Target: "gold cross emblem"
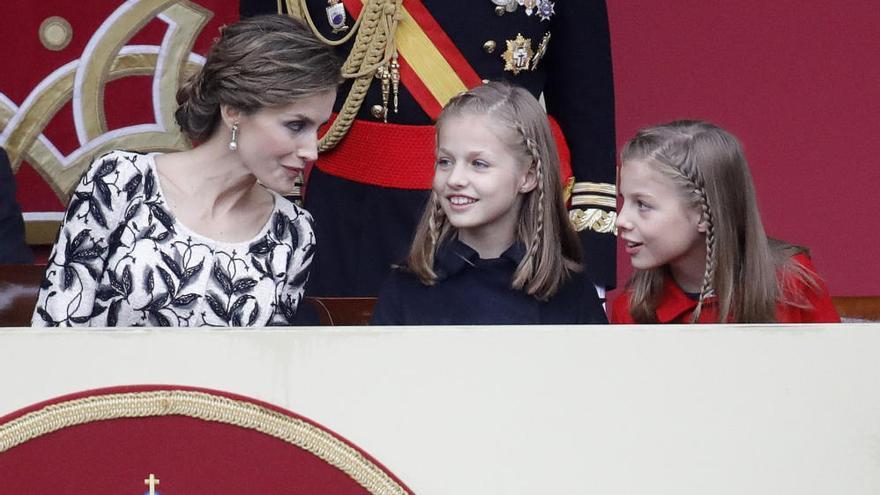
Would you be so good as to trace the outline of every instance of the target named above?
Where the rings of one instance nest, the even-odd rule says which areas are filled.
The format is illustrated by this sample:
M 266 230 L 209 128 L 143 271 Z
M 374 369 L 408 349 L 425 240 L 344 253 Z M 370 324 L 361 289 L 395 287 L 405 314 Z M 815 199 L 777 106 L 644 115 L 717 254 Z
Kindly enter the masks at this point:
M 527 70 L 533 55 L 532 42 L 530 38 L 524 38 L 520 32 L 514 40 L 506 40 L 507 50 L 501 55 L 505 62 L 505 70 L 517 74 L 522 70 Z

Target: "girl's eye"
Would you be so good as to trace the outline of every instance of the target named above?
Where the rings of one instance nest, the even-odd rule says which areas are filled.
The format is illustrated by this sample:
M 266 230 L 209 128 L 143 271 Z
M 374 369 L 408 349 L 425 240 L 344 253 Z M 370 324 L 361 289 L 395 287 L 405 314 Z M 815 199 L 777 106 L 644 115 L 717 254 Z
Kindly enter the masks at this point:
M 636 203 L 637 208 L 640 210 L 646 210 L 650 208 L 650 206 L 644 202 L 640 200 L 637 200 Z
M 436 167 L 444 168 L 447 167 L 451 166 L 452 162 L 450 159 L 441 157 L 436 160 Z
M 293 121 L 285 124 L 285 125 L 291 132 L 296 133 L 300 132 L 304 129 L 305 125 L 302 121 Z
M 489 163 L 482 160 L 473 160 L 472 165 L 476 168 L 480 169 L 487 168 L 489 167 Z

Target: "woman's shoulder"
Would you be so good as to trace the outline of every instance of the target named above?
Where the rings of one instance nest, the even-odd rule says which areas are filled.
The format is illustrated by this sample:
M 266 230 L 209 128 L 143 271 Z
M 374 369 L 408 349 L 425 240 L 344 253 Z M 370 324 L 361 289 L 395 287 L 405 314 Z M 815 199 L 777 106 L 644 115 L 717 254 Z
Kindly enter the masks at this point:
M 427 304 L 429 299 L 424 286 L 414 274 L 399 266 L 395 266 L 388 273 L 381 287 L 371 320 L 371 324 L 382 325 L 423 324 L 423 319 L 426 315 L 425 311 L 430 311 L 436 309 L 435 305 Z
M 267 189 L 274 199 L 274 214 L 279 214 L 286 218 L 293 223 L 306 225 L 310 230 L 314 222 L 312 215 L 304 208 L 298 205 L 294 202 L 275 192 Z
M 777 277 L 780 285 L 782 300 L 781 312 L 779 318 L 779 322 L 839 322 L 840 318 L 833 304 L 827 284 L 816 270 L 809 252 L 806 248 L 799 248 L 788 253 L 789 255 L 778 271 Z
M 92 178 L 101 178 L 106 181 L 111 178 L 116 181 L 129 179 L 145 175 L 151 168 L 150 163 L 152 159 L 151 155 L 137 152 L 121 150 L 113 150 L 95 158 L 86 173 Z M 120 185 L 126 192 L 133 187 L 143 187 L 144 180 L 137 180 L 131 183 L 127 182 Z
M 623 324 L 630 323 L 635 323 L 630 313 L 630 307 L 631 291 L 628 289 L 623 289 L 611 303 L 610 317 L 609 319 L 611 323 Z
M 95 158 L 92 163 L 92 167 L 99 166 L 106 163 L 112 162 L 116 162 L 117 167 L 133 167 L 138 169 L 142 169 L 153 159 L 151 154 L 125 150 L 111 150 Z

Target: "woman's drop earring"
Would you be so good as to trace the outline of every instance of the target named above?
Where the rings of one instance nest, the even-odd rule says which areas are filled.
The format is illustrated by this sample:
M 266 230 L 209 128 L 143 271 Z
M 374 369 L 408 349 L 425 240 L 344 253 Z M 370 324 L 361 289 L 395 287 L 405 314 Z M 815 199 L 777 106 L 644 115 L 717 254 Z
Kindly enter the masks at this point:
M 232 125 L 231 132 L 231 138 L 228 144 L 228 149 L 233 152 L 237 151 L 238 145 L 237 140 L 238 136 L 239 124 L 240 123 L 236 122 Z

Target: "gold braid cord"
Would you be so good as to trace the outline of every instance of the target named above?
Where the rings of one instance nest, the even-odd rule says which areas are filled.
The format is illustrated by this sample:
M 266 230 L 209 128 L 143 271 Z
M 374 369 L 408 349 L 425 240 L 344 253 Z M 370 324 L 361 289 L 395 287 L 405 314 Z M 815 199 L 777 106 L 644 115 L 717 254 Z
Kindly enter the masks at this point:
M 569 212 L 570 221 L 577 231 L 591 230 L 595 232 L 617 235 L 616 222 L 617 218 L 616 205 L 616 185 L 609 183 L 585 182 L 571 184 L 570 189 L 572 194 L 571 201 L 572 208 Z
M 252 403 L 202 392 L 178 390 L 123 393 L 93 396 L 53 404 L 0 425 L 0 454 L 31 439 L 68 427 L 105 420 L 175 415 L 228 424 L 256 431 L 279 439 L 307 451 L 339 469 L 372 494 L 408 494 L 406 490 L 375 464 L 355 449 L 326 431 L 309 423 Z
M 578 209 L 576 208 L 569 211 L 569 217 L 572 224 L 576 231 L 591 230 L 600 233 L 608 233 L 617 235 L 616 222 L 617 215 L 615 211 L 606 211 L 598 208 Z
M 377 68 L 389 62 L 396 49 L 394 41 L 394 37 L 400 17 L 400 7 L 402 0 L 367 0 L 360 15 L 349 33 L 340 40 L 334 41 L 323 36 L 316 27 L 306 4 L 306 0 L 285 0 L 289 15 L 305 20 L 319 39 L 328 44 L 337 46 L 347 42 L 356 32 L 356 37 L 352 49 L 343 65 L 342 74 L 344 78 L 355 80 L 338 115 L 327 132 L 319 142 L 319 151 L 323 152 L 335 147 L 348 131 L 361 107 Z

